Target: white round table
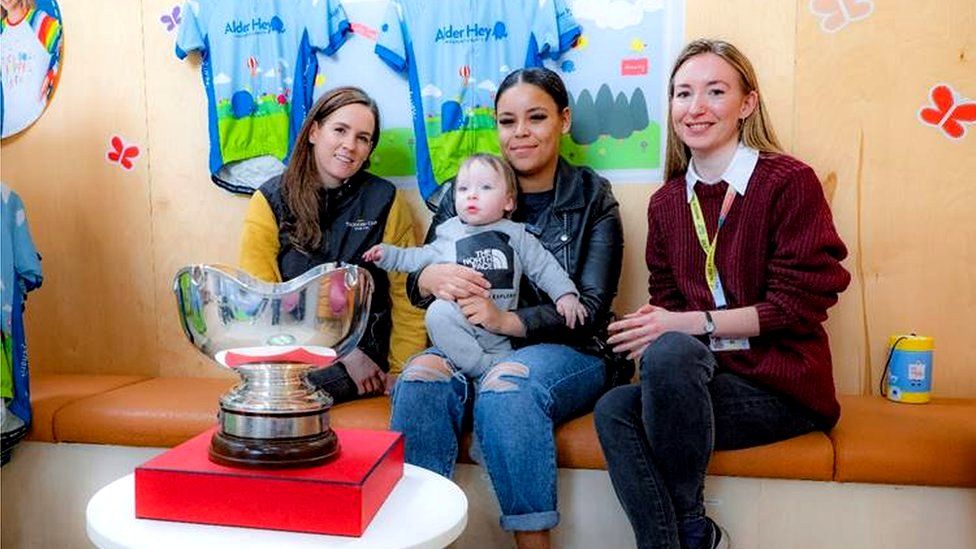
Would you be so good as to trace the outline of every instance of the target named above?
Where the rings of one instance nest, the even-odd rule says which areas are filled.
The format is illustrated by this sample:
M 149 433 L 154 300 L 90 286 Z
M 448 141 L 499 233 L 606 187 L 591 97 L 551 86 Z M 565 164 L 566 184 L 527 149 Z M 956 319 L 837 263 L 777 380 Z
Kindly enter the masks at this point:
M 129 474 L 100 489 L 89 501 L 86 511 L 87 536 L 99 548 L 171 548 L 187 549 L 192 547 L 277 548 L 333 548 L 442 548 L 457 539 L 467 525 L 467 497 L 454 482 L 425 469 L 405 463 L 404 473 L 361 537 L 336 536 L 144 519 L 136 519 L 134 507 L 134 474 Z

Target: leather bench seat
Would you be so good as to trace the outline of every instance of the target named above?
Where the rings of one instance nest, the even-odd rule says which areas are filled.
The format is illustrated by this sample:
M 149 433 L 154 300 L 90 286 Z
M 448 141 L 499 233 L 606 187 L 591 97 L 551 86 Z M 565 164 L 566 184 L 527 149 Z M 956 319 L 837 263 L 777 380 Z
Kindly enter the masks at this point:
M 926 405 L 895 404 L 878 397 L 841 396 L 842 418 L 831 434 L 812 433 L 786 441 L 748 449 L 716 452 L 710 464 L 710 475 L 904 484 L 976 487 L 976 400 L 938 400 Z M 35 422 L 32 440 L 143 446 L 173 447 L 215 424 L 219 396 L 235 384 L 237 379 L 183 378 L 139 378 L 131 376 L 92 376 L 40 376 L 33 385 L 36 417 L 51 419 Z M 593 424 L 592 413 L 561 424 L 556 433 L 559 467 L 583 469 L 602 469 L 606 467 Z M 378 397 L 336 405 L 329 414 L 333 425 L 342 428 L 385 429 L 389 425 L 389 398 Z M 467 452 L 471 439 L 470 432 L 463 437 L 461 461 L 470 462 Z M 67 395 L 58 407 L 52 395 Z
M 54 419 L 57 412 L 65 406 L 76 401 L 149 379 L 145 376 L 119 375 L 36 375 L 31 377 L 31 398 L 33 419 L 30 432 L 25 439 L 46 442 L 53 442 L 57 440 L 54 433 Z
M 928 404 L 904 404 L 891 402 L 878 397 L 841 397 L 842 414 L 839 422 L 831 434 L 835 449 L 836 472 L 834 477 L 836 481 L 963 487 L 976 487 L 976 399 L 934 399 Z
M 219 396 L 236 384 L 236 379 L 194 378 L 153 378 L 73 402 L 59 410 L 55 416 L 54 434 L 57 441 L 136 446 L 173 447 L 216 424 Z

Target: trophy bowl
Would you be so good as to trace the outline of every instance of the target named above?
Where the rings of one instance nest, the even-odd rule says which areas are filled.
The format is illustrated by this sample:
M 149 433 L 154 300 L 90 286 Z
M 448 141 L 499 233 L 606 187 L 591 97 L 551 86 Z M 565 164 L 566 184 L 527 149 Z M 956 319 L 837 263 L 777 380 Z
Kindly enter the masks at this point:
M 371 274 L 358 266 L 329 264 L 318 266 L 289 281 L 279 284 L 260 281 L 238 269 L 222 265 L 194 265 L 185 267 L 176 274 L 174 287 L 181 324 L 190 342 L 204 355 L 241 376 L 241 382 L 219 399 L 218 428 L 212 438 L 209 453 L 211 461 L 230 466 L 277 468 L 313 466 L 339 455 L 339 440 L 330 426 L 328 413 L 333 398 L 307 381 L 310 371 L 327 367 L 355 349 L 366 327 L 373 286 Z

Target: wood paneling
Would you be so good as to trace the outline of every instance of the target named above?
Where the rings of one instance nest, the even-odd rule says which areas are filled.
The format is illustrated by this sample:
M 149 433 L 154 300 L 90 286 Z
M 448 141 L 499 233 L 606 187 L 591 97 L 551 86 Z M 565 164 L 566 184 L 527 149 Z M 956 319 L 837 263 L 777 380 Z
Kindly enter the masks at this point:
M 134 2 L 60 2 L 66 42 L 60 86 L 47 111 L 35 125 L 17 137 L 3 141 L 3 180 L 23 197 L 35 243 L 43 258 L 44 286 L 29 295 L 26 319 L 31 365 L 34 372 L 89 372 L 155 374 L 155 301 L 152 290 L 154 273 L 149 192 L 149 166 L 146 160 L 147 132 L 140 3 Z M 117 133 L 144 148 L 131 172 L 105 161 L 111 135 Z M 111 34 L 93 21 L 113 21 Z
M 821 175 L 837 174 L 838 183 L 833 206 L 838 225 L 853 254 L 847 265 L 860 275 L 833 314 L 834 357 L 858 357 L 858 370 L 836 369 L 840 383 L 846 391 L 857 376 L 859 393 L 874 392 L 885 360 L 887 335 L 912 331 L 936 337 L 934 391 L 941 396 L 976 396 L 976 377 L 971 373 L 975 356 L 968 319 L 976 309 L 975 246 L 976 187 L 971 176 L 976 170 L 976 135 L 955 143 L 917 120 L 917 111 L 928 102 L 929 88 L 938 83 L 947 82 L 963 93 L 976 97 L 976 70 L 972 58 L 975 44 L 976 4 L 966 0 L 933 3 L 877 2 L 874 14 L 833 34 L 825 34 L 801 1 L 797 35 L 796 100 L 796 153 L 816 167 Z

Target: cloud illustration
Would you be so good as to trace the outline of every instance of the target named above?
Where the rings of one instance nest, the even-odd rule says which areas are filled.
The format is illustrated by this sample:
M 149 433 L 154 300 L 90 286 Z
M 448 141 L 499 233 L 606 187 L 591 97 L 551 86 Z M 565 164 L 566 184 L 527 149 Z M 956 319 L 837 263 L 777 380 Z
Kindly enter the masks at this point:
M 437 87 L 432 84 L 429 84 L 421 90 L 421 96 L 426 97 L 433 97 L 438 98 L 442 96 L 443 92 Z
M 639 0 L 635 2 L 626 0 L 578 0 L 573 6 L 573 16 L 579 20 L 593 21 L 597 27 L 617 30 L 637 26 L 641 24 L 645 13 L 662 10 L 664 6 L 663 0 Z
M 213 80 L 214 84 L 231 84 L 231 78 L 227 74 L 223 73 L 219 73 Z

